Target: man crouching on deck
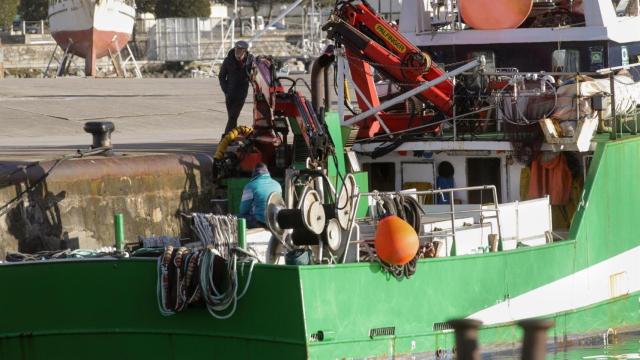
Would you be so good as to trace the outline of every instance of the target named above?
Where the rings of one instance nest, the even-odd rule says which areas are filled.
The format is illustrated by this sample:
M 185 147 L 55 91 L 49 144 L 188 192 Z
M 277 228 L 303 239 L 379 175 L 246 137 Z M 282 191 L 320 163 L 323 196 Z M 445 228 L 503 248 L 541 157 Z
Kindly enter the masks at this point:
M 265 214 L 268 198 L 271 193 L 276 192 L 281 193 L 282 189 L 279 183 L 271 178 L 268 168 L 264 163 L 258 163 L 253 171 L 252 178 L 244 187 L 241 200 L 239 217 L 246 219 L 247 224 L 247 228 L 266 227 L 265 222 Z

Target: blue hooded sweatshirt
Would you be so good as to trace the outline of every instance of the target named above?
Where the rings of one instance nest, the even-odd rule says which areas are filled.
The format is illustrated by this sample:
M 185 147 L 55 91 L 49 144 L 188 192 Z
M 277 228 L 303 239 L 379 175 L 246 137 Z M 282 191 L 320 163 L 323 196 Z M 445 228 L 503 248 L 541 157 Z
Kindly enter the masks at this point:
M 265 217 L 266 205 L 269 195 L 273 192 L 282 192 L 281 185 L 270 177 L 269 172 L 255 175 L 251 180 L 244 188 L 241 200 L 239 217 L 247 218 L 248 216 L 253 215 L 258 222 L 265 223 Z

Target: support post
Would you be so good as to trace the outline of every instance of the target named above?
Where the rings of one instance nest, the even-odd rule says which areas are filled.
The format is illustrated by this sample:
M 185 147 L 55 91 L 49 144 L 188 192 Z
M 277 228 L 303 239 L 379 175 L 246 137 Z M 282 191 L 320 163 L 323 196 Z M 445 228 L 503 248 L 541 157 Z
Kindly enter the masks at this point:
M 611 95 L 610 99 L 611 105 L 612 126 L 612 130 L 610 134 L 610 139 L 614 140 L 618 138 L 618 125 L 615 108 L 616 104 L 615 103 L 615 91 L 614 87 L 615 81 L 614 77 L 615 75 L 612 70 L 609 74 L 610 89 Z
M 247 249 L 246 240 L 246 219 L 242 218 L 238 218 L 237 221 L 238 241 L 238 245 L 241 249 L 245 250 Z
M 123 213 L 115 213 L 114 216 L 115 243 L 116 252 L 124 252 L 124 228 Z
M 478 345 L 478 330 L 482 323 L 481 321 L 473 319 L 460 319 L 449 321 L 455 332 L 457 360 L 480 360 L 480 351 Z
M 523 360 L 544 360 L 546 356 L 546 350 L 547 330 L 554 326 L 554 321 L 549 319 L 527 319 L 519 322 L 518 324 L 524 331 L 524 335 L 521 358 Z

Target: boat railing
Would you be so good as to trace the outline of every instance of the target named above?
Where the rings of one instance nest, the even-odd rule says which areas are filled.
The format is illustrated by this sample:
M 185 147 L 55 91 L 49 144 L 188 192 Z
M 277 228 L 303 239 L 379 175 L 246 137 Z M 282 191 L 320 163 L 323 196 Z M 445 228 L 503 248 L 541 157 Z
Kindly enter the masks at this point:
M 446 233 L 438 234 L 438 237 L 451 238 L 454 244 L 456 240 L 456 215 L 464 213 L 480 213 L 481 220 L 485 218 L 484 213 L 491 212 L 495 213 L 496 224 L 498 235 L 498 242 L 502 239 L 499 211 L 499 204 L 498 200 L 497 189 L 495 185 L 481 185 L 479 186 L 474 186 L 460 187 L 445 189 L 419 190 L 406 190 L 394 192 L 375 191 L 357 193 L 358 201 L 363 197 L 371 197 L 376 201 L 380 201 L 385 196 L 411 195 L 422 196 L 430 195 L 435 196 L 447 194 L 449 199 L 449 211 L 433 213 L 429 213 L 429 215 L 447 215 L 451 225 L 450 232 Z M 492 195 L 492 207 L 481 206 L 477 209 L 456 210 L 456 205 L 454 199 L 454 193 L 466 191 L 491 191 Z
M 634 68 L 639 63 L 587 73 L 565 72 L 519 72 L 515 69 L 502 69 L 492 72 L 482 72 L 483 76 L 493 79 L 498 83 L 503 82 L 505 86 L 483 95 L 457 95 L 455 103 L 460 102 L 464 104 L 474 101 L 485 105 L 473 111 L 455 106 L 453 115 L 451 119 L 453 139 L 457 140 L 469 132 L 469 124 L 483 124 L 480 130 L 474 130 L 473 136 L 495 128 L 495 140 L 510 140 L 529 135 L 529 126 L 542 127 L 547 143 L 561 145 L 576 144 L 581 152 L 589 148 L 590 136 L 583 136 L 582 131 L 591 135 L 597 126 L 600 132 L 618 133 L 627 132 L 635 135 L 638 131 L 638 101 L 636 91 L 622 88 L 626 85 L 633 86 L 633 79 L 624 80 L 613 74 L 616 70 Z M 608 74 L 609 84 L 604 83 Z M 591 81 L 596 85 L 584 85 Z M 473 75 L 471 72 L 462 75 Z

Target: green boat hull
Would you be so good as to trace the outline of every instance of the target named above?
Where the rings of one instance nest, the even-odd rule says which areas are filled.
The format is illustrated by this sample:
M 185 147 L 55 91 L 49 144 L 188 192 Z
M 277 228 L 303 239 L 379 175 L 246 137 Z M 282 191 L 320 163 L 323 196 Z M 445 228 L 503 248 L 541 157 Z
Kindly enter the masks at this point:
M 174 316 L 162 317 L 156 302 L 156 261 L 145 259 L 95 260 L 10 264 L 0 265 L 0 282 L 4 285 L 0 305 L 4 312 L 0 325 L 0 358 L 6 359 L 139 358 L 169 359 L 196 356 L 241 359 L 270 358 L 303 358 L 324 359 L 417 354 L 434 355 L 438 350 L 451 351 L 454 341 L 447 320 L 468 317 L 479 318 L 488 325 L 480 333 L 481 347 L 494 350 L 516 347 L 522 335 L 514 323 L 521 318 L 541 316 L 556 319 L 556 326 L 548 332 L 556 343 L 567 343 L 579 338 L 614 332 L 632 331 L 640 328 L 640 289 L 637 260 L 640 255 L 640 238 L 635 227 L 640 209 L 640 192 L 635 188 L 640 174 L 640 140 L 636 137 L 612 142 L 604 139 L 599 143 L 586 180 L 583 200 L 575 215 L 568 240 L 547 245 L 504 252 L 421 260 L 412 279 L 397 280 L 383 273 L 377 264 L 361 263 L 327 266 L 292 266 L 256 265 L 247 295 L 239 301 L 236 313 L 228 320 L 216 320 L 203 309 L 192 308 Z

